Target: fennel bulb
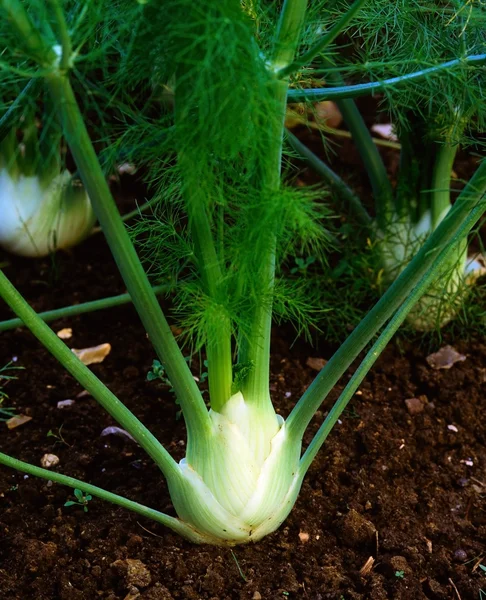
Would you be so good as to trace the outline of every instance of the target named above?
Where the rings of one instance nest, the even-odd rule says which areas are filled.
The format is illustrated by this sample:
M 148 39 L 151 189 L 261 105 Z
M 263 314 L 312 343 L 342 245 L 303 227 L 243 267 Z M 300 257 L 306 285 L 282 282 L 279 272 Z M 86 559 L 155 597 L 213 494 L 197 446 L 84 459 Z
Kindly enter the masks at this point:
M 168 481 L 172 502 L 181 520 L 192 528 L 200 540 L 219 545 L 231 545 L 259 540 L 279 527 L 288 515 L 294 504 L 301 486 L 303 474 L 299 468 L 301 445 L 289 440 L 283 419 L 274 413 L 265 417 L 252 403 L 246 403 L 242 394 L 238 392 L 229 399 L 220 412 L 210 410 L 212 432 L 205 444 L 188 451 L 188 456 L 179 463 L 180 477 Z
M 75 181 L 66 169 L 46 182 L 37 176 L 19 174 L 13 176 L 7 168 L 0 168 L 0 246 L 11 253 L 28 257 L 41 257 L 62 248 L 68 248 L 75 245 L 88 235 L 95 221 L 95 217 L 90 201 L 82 184 Z
M 452 259 L 444 267 L 441 274 L 417 303 L 407 317 L 407 321 L 418 331 L 428 331 L 442 327 L 452 320 L 460 309 L 476 280 L 486 273 L 486 269 L 481 256 L 475 256 L 471 257 L 467 255 L 467 239 L 456 248 Z M 433 230 L 430 211 L 426 211 L 418 223 L 414 224 L 407 218 L 395 220 L 388 228 L 386 233 L 379 232 L 378 237 L 385 279 L 389 283 L 396 279 L 419 250 L 427 238 Z M 438 222 L 442 221 L 450 209 L 443 212 Z

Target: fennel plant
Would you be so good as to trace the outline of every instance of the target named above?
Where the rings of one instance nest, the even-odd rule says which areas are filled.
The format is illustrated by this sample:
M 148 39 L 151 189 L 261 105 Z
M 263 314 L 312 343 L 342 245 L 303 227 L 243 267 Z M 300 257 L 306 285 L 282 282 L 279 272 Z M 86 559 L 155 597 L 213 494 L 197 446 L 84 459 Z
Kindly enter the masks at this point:
M 452 207 L 451 190 L 454 161 L 460 146 L 472 148 L 472 152 L 483 147 L 481 136 L 485 123 L 484 94 L 486 51 L 484 32 L 486 13 L 484 3 L 478 0 L 442 2 L 438 0 L 395 2 L 375 0 L 366 4 L 354 21 L 348 52 L 321 57 L 296 85 L 311 85 L 314 89 L 291 90 L 289 100 L 335 99 L 354 140 L 371 183 L 375 214 L 372 220 L 362 201 L 324 164 L 290 134 L 290 141 L 299 154 L 312 163 L 354 214 L 354 222 L 364 228 L 379 256 L 377 270 L 381 270 L 383 283 L 389 285 L 404 268 Z M 408 320 L 414 329 L 426 331 L 442 327 L 453 318 L 467 300 L 473 285 L 485 273 L 484 260 L 476 255 L 468 256 L 466 239 L 458 247 L 440 277 L 409 315 Z M 384 93 L 379 107 L 392 122 L 401 147 L 396 187 L 392 186 L 384 164 L 353 98 L 375 92 Z M 354 83 L 343 88 L 345 79 Z M 363 84 L 363 77 L 372 81 Z M 329 86 L 323 89 L 322 80 Z
M 126 0 L 81 6 L 75 2 L 0 0 L 0 7 L 15 40 L 15 54 L 4 53 L 12 76 L 42 77 L 61 120 L 64 135 L 105 236 L 133 302 L 180 404 L 187 430 L 186 456 L 178 464 L 149 430 L 73 354 L 32 309 L 1 272 L 0 295 L 38 339 L 142 447 L 157 464 L 166 478 L 177 519 L 86 483 L 0 454 L 0 463 L 104 499 L 158 521 L 195 542 L 230 545 L 255 541 L 278 528 L 292 509 L 309 465 L 369 369 L 401 323 L 485 210 L 486 164 L 482 164 L 455 204 L 404 271 L 317 376 L 285 421 L 274 411 L 269 388 L 270 335 L 273 312 L 303 317 L 309 304 L 294 285 L 287 285 L 277 266 L 291 248 L 307 247 L 321 257 L 327 238 L 327 213 L 316 200 L 316 191 L 289 186 L 282 168 L 284 122 L 290 77 L 328 51 L 336 37 L 348 26 L 367 2 L 336 3 L 337 15 L 331 18 L 321 3 L 287 0 L 282 3 L 170 0 L 140 4 Z M 160 200 L 154 218 L 141 226 L 148 230 L 148 252 L 161 274 L 176 274 L 175 312 L 198 349 L 203 347 L 208 361 L 209 411 L 158 302 L 112 198 L 86 125 L 88 121 L 70 83 L 85 77 L 84 66 L 106 60 L 106 96 L 114 99 L 124 91 L 133 99 L 123 101 L 126 129 L 113 145 L 113 152 L 133 155 L 144 166 Z M 302 452 L 302 438 L 313 416 L 341 376 L 382 328 L 381 332 L 308 447 Z M 147 109 L 138 105 L 145 96 Z

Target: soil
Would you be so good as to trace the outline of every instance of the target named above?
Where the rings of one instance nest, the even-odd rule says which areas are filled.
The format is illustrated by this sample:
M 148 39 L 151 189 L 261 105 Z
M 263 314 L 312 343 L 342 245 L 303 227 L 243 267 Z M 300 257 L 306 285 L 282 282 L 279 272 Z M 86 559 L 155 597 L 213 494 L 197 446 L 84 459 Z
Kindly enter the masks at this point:
M 400 345 L 391 345 L 377 363 L 309 471 L 296 506 L 282 527 L 259 543 L 232 549 L 193 545 L 155 523 L 94 498 L 85 513 L 79 505 L 64 507 L 73 490 L 0 467 L 0 600 L 136 600 L 202 599 L 417 600 L 477 600 L 486 596 L 486 400 L 486 344 L 481 340 L 453 343 L 468 358 L 447 370 L 432 370 L 415 341 L 402 339 Z M 10 394 L 6 404 L 33 420 L 13 430 L 4 427 L 0 442 L 1 451 L 38 465 L 44 453 L 54 453 L 61 461 L 55 469 L 173 515 L 171 504 L 163 476 L 134 442 L 114 435 L 99 436 L 105 427 L 116 424 L 24 329 L 17 329 L 0 335 L 0 365 L 14 359 L 23 368 L 4 390 Z M 155 356 L 132 306 L 126 306 L 53 322 L 54 331 L 71 326 L 74 336 L 66 343 L 78 348 L 109 342 L 113 352 L 92 369 L 145 424 L 178 460 L 184 453 L 185 430 L 169 387 L 145 379 Z M 25 260 L 9 257 L 5 271 L 37 311 L 124 292 L 124 286 L 100 234 L 69 253 L 58 253 L 53 259 Z M 291 331 L 276 327 L 273 340 L 271 390 L 276 407 L 285 416 L 317 373 L 307 363 L 309 357 L 328 359 L 332 350 L 322 339 L 315 348 L 294 340 Z M 323 419 L 327 405 L 317 414 L 306 439 L 306 444 Z M 75 402 L 61 410 L 56 403 L 69 398 Z M 0 319 L 11 314 L 2 306 Z M 199 374 L 199 364 L 193 361 L 194 374 Z M 338 397 L 339 386 L 328 401 Z

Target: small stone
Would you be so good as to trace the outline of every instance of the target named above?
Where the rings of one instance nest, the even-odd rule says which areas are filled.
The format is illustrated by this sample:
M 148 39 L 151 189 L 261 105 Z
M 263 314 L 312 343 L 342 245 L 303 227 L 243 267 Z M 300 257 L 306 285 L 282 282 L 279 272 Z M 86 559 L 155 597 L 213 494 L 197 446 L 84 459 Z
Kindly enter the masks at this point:
M 448 430 L 456 433 L 458 432 L 458 428 L 454 425 L 453 424 L 449 424 L 447 427 Z
M 17 415 L 13 417 L 12 417 L 6 421 L 6 425 L 9 430 L 14 429 L 32 420 L 32 417 L 24 415 Z
M 60 401 L 57 404 L 57 408 L 60 409 L 62 409 L 71 406 L 75 404 L 75 400 L 71 399 L 68 399 Z
M 465 550 L 461 549 L 457 549 L 454 553 L 453 555 L 453 559 L 454 561 L 459 563 L 464 562 L 467 560 L 468 556 Z
M 47 469 L 57 465 L 61 462 L 58 456 L 53 454 L 48 453 L 43 455 L 40 461 L 40 463 L 42 467 Z
M 306 361 L 306 365 L 316 371 L 320 371 L 326 364 L 327 360 L 320 358 L 308 357 Z
M 310 538 L 310 537 L 309 533 L 300 531 L 298 535 L 301 542 L 304 543 L 308 542 Z
M 103 437 L 110 435 L 114 435 L 123 438 L 128 439 L 136 443 L 136 441 L 130 433 L 119 427 L 115 426 L 109 426 L 102 430 L 100 436 Z
M 79 349 L 71 348 L 71 350 L 84 365 L 88 365 L 95 364 L 103 362 L 106 357 L 111 351 L 111 346 L 108 342 L 97 346 L 87 348 Z
M 421 396 L 417 398 L 411 398 L 404 400 L 407 407 L 408 411 L 410 415 L 414 415 L 419 414 L 424 411 L 425 406 L 427 403 L 427 399 L 425 396 Z
M 256 591 L 253 593 L 252 600 L 262 600 L 262 598 L 261 594 L 257 591 Z
M 57 336 L 61 339 L 64 340 L 72 338 L 73 332 L 72 328 L 63 328 L 57 332 Z
M 466 356 L 459 353 L 451 346 L 447 345 L 439 350 L 439 351 L 430 355 L 425 358 L 430 367 L 436 370 L 443 369 L 449 369 L 457 362 L 461 362 L 466 360 Z

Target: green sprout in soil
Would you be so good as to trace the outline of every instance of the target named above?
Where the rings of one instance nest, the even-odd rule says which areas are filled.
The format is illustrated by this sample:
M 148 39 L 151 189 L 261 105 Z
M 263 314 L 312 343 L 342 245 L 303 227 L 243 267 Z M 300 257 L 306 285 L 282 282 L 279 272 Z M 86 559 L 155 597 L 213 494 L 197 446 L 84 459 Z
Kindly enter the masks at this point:
M 396 570 L 394 575 L 395 575 L 396 579 L 397 578 L 403 579 L 405 575 L 405 572 L 402 570 Z
M 372 0 L 338 1 L 330 11 L 327 1 L 252 2 L 251 8 L 237 0 L 174 0 L 139 2 L 123 0 L 87 4 L 56 0 L 0 0 L 2 39 L 6 42 L 0 73 L 4 89 L 23 91 L 31 78 L 38 80 L 54 107 L 76 168 L 124 281 L 159 361 L 151 371 L 154 378 L 166 377 L 174 390 L 187 430 L 186 456 L 178 463 L 155 436 L 49 328 L 0 270 L 0 295 L 37 338 L 157 464 L 166 480 L 177 518 L 69 476 L 49 471 L 0 453 L 1 464 L 66 485 L 85 495 L 95 496 L 151 518 L 192 541 L 229 546 L 256 541 L 278 529 L 293 508 L 310 465 L 377 358 L 435 279 L 442 274 L 486 209 L 486 162 L 482 162 L 455 202 L 393 282 L 307 388 L 286 419 L 276 412 L 270 392 L 271 333 L 273 320 L 291 319 L 301 333 L 308 331 L 322 307 L 317 300 L 315 280 L 286 268 L 293 257 L 317 257 L 305 270 L 327 265 L 334 221 L 321 188 L 295 186 L 285 158 L 284 125 L 288 93 L 317 63 L 334 73 L 328 61 L 338 55 L 338 42 Z M 108 187 L 105 172 L 121 158 L 138 163 L 156 199 L 152 212 L 128 232 Z M 143 264 L 152 276 L 173 284 L 172 318 L 183 331 L 184 342 L 206 359 L 210 410 L 195 379 L 154 292 Z M 308 446 L 302 445 L 312 419 L 334 387 L 365 349 L 354 373 Z M 381 207 L 388 208 L 386 190 L 376 196 Z M 436 68 L 444 77 L 458 65 Z M 468 69 L 477 64 L 468 56 L 463 60 Z M 438 75 L 429 91 L 442 86 Z M 347 85 L 339 93 L 349 98 Z M 408 86 L 405 72 L 401 83 Z
M 69 447 L 71 446 L 67 443 L 62 434 L 63 425 L 62 425 L 57 429 L 57 433 L 55 433 L 51 428 L 46 435 L 48 437 L 52 437 L 56 439 L 56 441 L 54 445 L 59 443 L 67 446 Z
M 92 496 L 88 494 L 84 494 L 80 489 L 74 489 L 73 493 L 77 501 L 68 500 L 70 501 L 65 502 L 64 507 L 68 507 L 76 505 L 83 507 L 84 512 L 88 512 L 88 503 L 92 500 Z

